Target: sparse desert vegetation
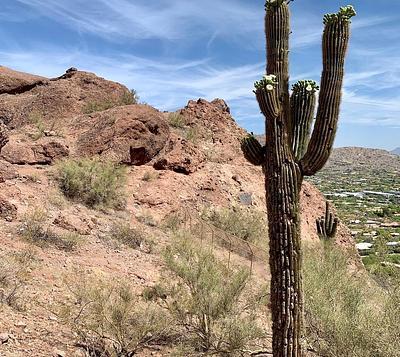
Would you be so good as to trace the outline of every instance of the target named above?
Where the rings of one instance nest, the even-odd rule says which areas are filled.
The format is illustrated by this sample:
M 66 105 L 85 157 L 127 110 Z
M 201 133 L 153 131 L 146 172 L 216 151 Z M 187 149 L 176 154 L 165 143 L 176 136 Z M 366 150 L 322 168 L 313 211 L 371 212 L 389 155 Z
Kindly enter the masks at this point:
M 355 148 L 333 149 L 339 115 L 355 112 L 363 124 L 392 102 L 395 70 L 374 61 L 377 52 L 388 64 L 396 52 L 386 56 L 368 40 L 368 62 L 351 58 L 349 78 L 344 72 L 351 22 L 356 12 L 351 4 L 322 17 L 322 74 L 320 84 L 311 79 L 297 80 L 289 76 L 289 58 L 302 73 L 315 74 L 320 67 L 311 52 L 315 39 L 299 44 L 321 9 L 311 1 L 265 0 L 266 73 L 259 63 L 245 63 L 247 59 L 259 57 L 258 37 L 246 30 L 249 18 L 256 27 L 263 22 L 263 12 L 244 0 L 237 1 L 221 16 L 225 4 L 171 1 L 162 18 L 144 1 L 137 16 L 131 17 L 132 6 L 93 1 L 73 5 L 75 26 L 62 26 L 51 32 L 51 25 L 72 18 L 66 1 L 46 5 L 45 14 L 36 1 L 9 2 L 0 16 L 9 36 L 0 55 L 4 62 L 52 73 L 61 64 L 73 60 L 85 67 L 93 63 L 98 70 L 128 82 L 124 85 L 73 67 L 53 79 L 0 67 L 0 357 L 208 357 L 400 357 L 400 157 L 378 150 Z M 382 38 L 396 22 L 368 21 L 368 16 L 356 24 L 354 53 L 364 53 L 369 27 L 380 26 L 376 32 Z M 42 35 L 48 32 L 66 48 L 54 55 L 58 45 L 34 49 L 30 40 L 28 52 L 24 53 L 24 38 L 11 38 L 20 23 L 24 25 L 24 33 Z M 290 11 L 298 6 L 307 12 L 307 26 L 294 26 L 294 51 L 290 52 Z M 397 16 L 395 3 L 374 7 L 377 20 Z M 388 114 L 379 112 L 375 124 L 393 125 L 396 107 Z M 229 22 L 235 23 L 241 41 L 227 41 Z M 346 83 L 346 112 L 340 113 L 342 84 Z M 241 124 L 252 130 L 266 133 L 266 141 L 242 128 Z M 244 83 L 260 72 L 253 91 Z M 44 16 L 31 16 L 25 21 L 31 6 Z M 227 94 L 227 100 L 196 97 Z M 374 111 L 365 115 L 362 105 L 374 106 Z M 308 56 L 299 68 L 297 55 Z M 235 46 L 246 39 L 247 45 L 234 51 Z M 83 47 L 68 42 L 78 38 Z M 359 0 L 362 14 L 368 13 Z
M 35 256 L 33 252 L 28 250 L 11 253 L 0 253 L 0 312 L 2 309 L 1 304 L 6 304 L 13 308 L 20 310 L 24 308 L 25 296 L 25 291 L 26 286 L 32 278 L 31 274 L 34 264 Z
M 88 276 L 81 274 L 71 282 L 67 282 L 73 298 L 62 306 L 60 316 L 70 325 L 77 336 L 77 344 L 83 348 L 89 355 L 126 356 L 131 356 L 144 347 L 163 341 L 167 338 L 170 331 L 170 321 L 163 310 L 154 304 L 144 303 L 133 291 L 129 283 L 124 281 L 116 282 L 112 279 L 99 278 L 95 276 Z
M 19 231 L 23 238 L 28 242 L 43 248 L 50 246 L 60 250 L 69 251 L 74 251 L 82 240 L 82 238 L 77 234 L 72 232 L 60 233 L 55 232 L 54 230 L 48 227 L 47 214 L 44 210 L 37 208 L 25 215 L 20 228 Z
M 74 160 L 72 159 L 61 162 L 58 167 L 58 178 L 61 191 L 69 198 L 83 203 L 91 207 L 101 205 L 115 207 L 121 206 L 123 199 L 121 195 L 121 190 L 124 185 L 126 176 L 124 167 L 109 162 L 105 162 L 95 159 L 84 159 Z
M 305 254 L 305 268 L 304 272 L 305 292 L 306 329 L 309 347 L 319 355 L 324 356 L 384 357 L 397 356 L 400 350 L 398 326 L 400 322 L 400 315 L 397 307 L 400 297 L 400 274 L 388 289 L 383 288 L 377 284 L 364 272 L 351 270 L 348 263 L 354 258 L 348 255 L 342 250 L 328 242 L 322 249 L 307 247 Z

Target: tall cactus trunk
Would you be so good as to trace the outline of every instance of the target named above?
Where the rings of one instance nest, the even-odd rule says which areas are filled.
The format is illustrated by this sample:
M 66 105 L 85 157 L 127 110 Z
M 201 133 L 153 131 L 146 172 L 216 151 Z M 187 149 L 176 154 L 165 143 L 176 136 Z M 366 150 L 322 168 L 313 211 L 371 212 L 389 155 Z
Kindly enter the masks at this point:
M 268 168 L 265 179 L 270 243 L 271 298 L 271 306 L 273 326 L 273 345 L 274 357 L 302 357 L 302 327 L 303 305 L 300 233 L 299 194 L 301 187 L 302 177 L 299 166 L 294 161 L 288 147 L 280 142 L 284 134 L 280 123 L 271 121 L 267 128 L 269 136 L 266 147 L 267 152 L 272 153 L 267 158 L 266 164 Z M 279 151 L 274 150 L 279 147 Z
M 255 83 L 255 92 L 258 103 L 266 121 L 266 146 L 262 147 L 252 135 L 242 141 L 242 148 L 246 158 L 254 165 L 262 165 L 265 173 L 266 196 L 269 226 L 270 259 L 271 279 L 271 300 L 273 340 L 273 357 L 300 357 L 304 356 L 302 335 L 303 319 L 302 265 L 300 233 L 299 197 L 303 176 L 311 176 L 318 172 L 325 164 L 331 152 L 337 127 L 344 69 L 344 62 L 350 31 L 350 18 L 356 14 L 352 6 L 342 7 L 338 13 L 324 15 L 323 50 L 323 68 L 317 114 L 312 132 L 310 133 L 314 116 L 318 86 L 311 80 L 303 80 L 294 84 L 290 96 L 289 89 L 289 47 L 290 21 L 288 0 L 266 0 L 265 30 L 267 46 L 267 74 L 259 81 Z

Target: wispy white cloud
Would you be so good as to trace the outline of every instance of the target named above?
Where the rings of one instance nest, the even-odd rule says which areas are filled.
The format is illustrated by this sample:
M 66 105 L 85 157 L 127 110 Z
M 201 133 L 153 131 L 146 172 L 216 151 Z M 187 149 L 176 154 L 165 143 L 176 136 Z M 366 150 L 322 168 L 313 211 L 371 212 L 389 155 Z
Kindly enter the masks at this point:
M 135 1 L 123 0 L 98 0 L 94 1 L 78 0 L 15 0 L 20 3 L 32 8 L 39 13 L 80 31 L 85 31 L 111 39 L 115 39 L 115 35 L 121 38 L 144 39 L 153 38 L 169 40 L 175 40 L 192 37 L 207 36 L 217 31 L 220 35 L 242 35 L 251 31 L 255 30 L 260 18 L 253 8 L 238 0 L 222 0 L 216 1 L 210 0 L 196 1 L 178 0 L 172 1 L 162 0 L 155 2 L 140 0 Z
M 109 79 L 123 83 L 130 88 L 135 88 L 143 100 L 163 110 L 174 110 L 184 106 L 189 99 L 205 98 L 210 100 L 219 97 L 235 104 L 235 109 L 244 116 L 249 112 L 254 111 L 255 105 L 252 89 L 254 81 L 259 77 L 264 67 L 264 63 L 231 67 L 223 67 L 210 64 L 208 58 L 196 61 L 165 60 L 155 61 L 140 57 L 123 54 L 115 54 L 111 57 L 97 56 L 80 51 L 57 48 L 43 48 L 42 50 L 32 51 L 0 52 L 0 62 L 7 66 L 11 66 L 16 69 L 39 74 L 50 77 L 59 76 L 67 67 L 75 66 L 83 70 L 92 71 L 99 75 Z M 250 97 L 253 101 L 253 108 L 247 107 Z
M 70 66 L 94 72 L 102 76 L 122 83 L 138 91 L 143 100 L 163 110 L 174 110 L 185 105 L 188 100 L 202 97 L 209 99 L 220 97 L 228 101 L 234 115 L 241 125 L 255 132 L 264 131 L 263 120 L 252 92 L 254 82 L 264 72 L 264 50 L 262 1 L 251 2 L 243 0 L 206 0 L 200 1 L 172 0 L 14 0 L 26 8 L 25 13 L 13 14 L 6 8 L 0 9 L 0 18 L 10 15 L 14 21 L 19 21 L 27 14 L 44 17 L 63 24 L 70 30 L 80 32 L 85 40 L 85 34 L 96 34 L 107 51 L 107 55 L 91 52 L 90 47 L 78 48 L 76 44 L 68 44 L 64 47 L 39 44 L 27 48 L 23 46 L 19 47 L 4 32 L 0 63 L 17 69 L 49 76 L 57 76 Z M 352 36 L 346 71 L 341 119 L 342 123 L 354 123 L 362 125 L 400 126 L 400 49 L 394 45 L 399 38 L 400 29 L 393 14 L 372 13 L 355 18 L 352 25 Z M 294 9 L 291 43 L 293 52 L 291 81 L 306 78 L 319 79 L 321 63 L 320 48 L 323 27 L 320 15 L 299 3 Z M 143 53 L 138 49 L 135 56 L 119 47 L 112 47 L 112 42 L 133 43 L 137 40 L 148 40 L 159 39 L 160 47 L 149 51 L 165 49 L 165 55 L 157 59 L 154 55 L 150 56 L 148 47 Z M 237 56 L 230 53 L 217 58 L 216 52 L 223 51 L 227 41 L 237 41 Z M 186 53 L 185 46 L 195 45 L 203 48 L 202 54 Z M 109 42 L 101 41 L 103 37 Z

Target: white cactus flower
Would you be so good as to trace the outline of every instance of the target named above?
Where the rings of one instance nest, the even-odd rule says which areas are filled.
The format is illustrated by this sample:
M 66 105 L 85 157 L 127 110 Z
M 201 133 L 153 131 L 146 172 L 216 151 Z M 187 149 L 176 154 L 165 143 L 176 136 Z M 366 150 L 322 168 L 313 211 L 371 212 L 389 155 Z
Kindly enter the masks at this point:
M 308 85 L 306 88 L 307 91 L 312 91 L 313 89 L 311 85 Z
M 269 84 L 266 86 L 266 88 L 269 92 L 270 91 L 274 89 L 273 85 Z
M 264 75 L 264 79 L 268 81 L 274 80 L 273 79 L 273 75 Z

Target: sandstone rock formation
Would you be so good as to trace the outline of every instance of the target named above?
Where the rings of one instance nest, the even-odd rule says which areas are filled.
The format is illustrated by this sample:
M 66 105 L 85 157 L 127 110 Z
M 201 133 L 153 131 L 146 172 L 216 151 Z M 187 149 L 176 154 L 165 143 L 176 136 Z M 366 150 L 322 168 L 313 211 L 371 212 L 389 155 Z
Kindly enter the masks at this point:
M 76 118 L 73 128 L 77 138 L 76 149 L 76 154 L 80 155 L 91 156 L 99 155 L 118 162 L 135 165 L 142 165 L 148 162 L 152 159 L 162 150 L 166 143 L 169 135 L 169 128 L 167 123 L 161 113 L 155 109 L 147 105 L 131 105 L 119 107 L 96 113 Z

